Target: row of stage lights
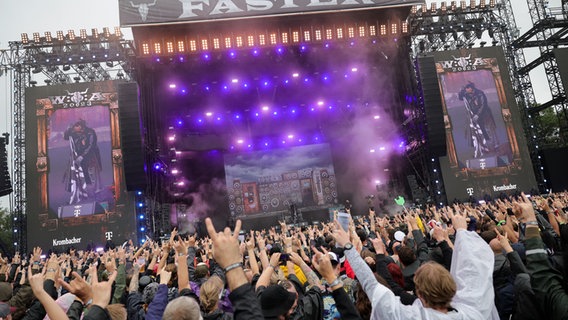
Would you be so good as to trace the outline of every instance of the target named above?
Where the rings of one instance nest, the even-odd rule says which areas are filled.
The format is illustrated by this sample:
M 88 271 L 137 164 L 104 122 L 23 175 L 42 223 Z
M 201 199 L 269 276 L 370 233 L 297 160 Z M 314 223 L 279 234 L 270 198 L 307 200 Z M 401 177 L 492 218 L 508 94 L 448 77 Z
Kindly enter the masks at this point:
M 97 28 L 92 28 L 90 36 L 85 29 L 80 29 L 78 37 L 73 30 L 69 30 L 66 34 L 62 31 L 58 29 L 54 37 L 50 31 L 45 32 L 43 38 L 39 32 L 34 32 L 31 39 L 27 33 L 21 33 L 21 41 L 23 45 L 36 46 L 41 46 L 57 44 L 78 43 L 86 43 L 100 41 L 122 39 L 123 35 L 120 27 L 114 27 L 114 33 L 111 33 L 110 28 L 104 26 L 102 34 L 101 32 L 100 34 Z
M 173 83 L 169 83 L 168 87 L 171 93 L 177 95 L 186 95 L 194 93 L 204 93 L 211 94 L 226 93 L 245 92 L 252 89 L 268 89 L 298 85 L 306 86 L 314 84 L 328 84 L 341 79 L 347 81 L 351 79 L 362 79 L 362 75 L 358 75 L 360 71 L 358 67 L 353 66 L 343 72 L 335 70 L 331 72 L 315 73 L 303 75 L 295 71 L 289 73 L 289 75 L 257 78 L 251 80 L 238 77 L 232 77 L 224 82 L 212 81 L 204 84 L 192 83 L 191 88 L 183 84 Z
M 359 26 L 315 28 L 310 27 L 305 30 L 283 31 L 264 33 L 253 33 L 246 35 L 236 35 L 228 34 L 225 36 L 211 35 L 196 36 L 182 35 L 178 38 L 164 39 L 152 41 L 144 40 L 139 42 L 140 54 L 143 56 L 154 56 L 201 52 L 208 52 L 214 50 L 224 50 L 250 48 L 267 46 L 286 45 L 298 45 L 304 43 L 321 42 L 335 40 L 353 40 L 357 38 L 366 38 L 382 36 L 404 35 L 408 34 L 408 25 L 406 21 L 401 23 L 395 23 L 375 25 L 363 24 Z
M 459 6 L 457 1 L 451 1 L 449 7 L 445 1 L 441 2 L 440 8 L 438 10 L 437 2 L 432 2 L 429 9 L 426 4 L 419 5 L 414 5 L 411 10 L 411 14 L 416 15 L 423 15 L 436 14 L 440 13 L 444 14 L 448 12 L 465 12 L 475 10 L 484 10 L 491 9 L 495 8 L 496 4 L 496 0 L 490 0 L 488 4 L 485 0 L 480 0 L 478 5 L 476 0 L 470 0 L 469 4 L 468 6 L 467 1 L 463 0 L 459 2 Z

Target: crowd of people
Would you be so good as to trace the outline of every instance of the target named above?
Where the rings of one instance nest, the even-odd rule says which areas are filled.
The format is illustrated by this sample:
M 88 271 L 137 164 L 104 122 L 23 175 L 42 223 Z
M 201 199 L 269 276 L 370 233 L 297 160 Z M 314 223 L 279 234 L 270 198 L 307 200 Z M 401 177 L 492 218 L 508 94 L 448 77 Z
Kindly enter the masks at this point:
M 380 215 L 371 210 L 360 218 L 352 219 L 346 229 L 336 221 L 318 225 L 299 227 L 283 224 L 269 230 L 248 230 L 244 240 L 238 240 L 242 224 L 238 221 L 233 229 L 216 230 L 209 218 L 205 222 L 209 236 L 197 239 L 195 235 L 178 234 L 175 229 L 167 241 L 147 241 L 138 248 L 133 242 L 101 252 L 70 248 L 64 253 L 52 253 L 42 260 L 42 248 L 34 248 L 30 255 L 16 255 L 0 259 L 0 319 L 83 319 L 88 320 L 111 319 L 146 320 L 163 319 L 385 319 L 568 319 L 567 269 L 563 267 L 568 256 L 568 228 L 567 224 L 568 192 L 529 197 L 523 194 L 482 204 L 457 204 L 445 207 L 407 210 L 398 216 Z

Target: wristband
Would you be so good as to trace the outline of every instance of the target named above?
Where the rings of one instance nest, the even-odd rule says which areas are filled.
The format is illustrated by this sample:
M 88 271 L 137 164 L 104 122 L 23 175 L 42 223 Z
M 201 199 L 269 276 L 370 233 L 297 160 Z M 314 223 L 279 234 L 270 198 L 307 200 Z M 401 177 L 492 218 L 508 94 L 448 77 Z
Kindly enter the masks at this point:
M 232 270 L 237 268 L 241 268 L 243 267 L 243 263 L 242 262 L 239 262 L 232 264 L 228 266 L 224 269 L 224 272 L 227 273 Z
M 178 257 L 181 257 L 187 255 L 184 253 L 178 253 Z
M 269 266 L 275 271 L 273 272 L 276 272 L 280 269 L 279 266 L 271 266 L 273 265 Z
M 343 283 L 342 282 L 339 278 L 336 278 L 334 281 L 327 285 L 330 287 L 330 288 L 336 286 Z
M 52 268 L 48 268 L 47 271 L 48 272 L 56 272 L 56 269 Z
M 500 220 L 497 224 L 497 226 L 501 226 L 506 224 L 506 220 Z
M 538 226 L 538 222 L 536 221 L 528 221 L 524 224 L 529 225 L 531 225 Z

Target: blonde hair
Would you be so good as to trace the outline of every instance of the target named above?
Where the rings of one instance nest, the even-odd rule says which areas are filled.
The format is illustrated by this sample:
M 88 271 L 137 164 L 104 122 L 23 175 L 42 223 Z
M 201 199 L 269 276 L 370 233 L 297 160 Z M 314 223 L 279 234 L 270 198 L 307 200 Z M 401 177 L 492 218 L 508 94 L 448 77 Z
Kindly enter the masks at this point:
M 108 312 L 112 320 L 126 320 L 127 318 L 127 311 L 124 305 L 122 304 L 109 304 L 106 309 Z
M 224 285 L 223 281 L 216 275 L 212 276 L 206 281 L 201 285 L 199 297 L 200 303 L 205 313 L 209 313 L 215 310 L 218 304 L 220 297 L 219 297 Z
M 202 318 L 199 306 L 195 299 L 185 296 L 181 296 L 174 299 L 168 303 L 163 313 L 162 320 L 202 320 Z
M 424 303 L 429 307 L 434 308 L 449 308 L 452 299 L 456 293 L 457 289 L 455 281 L 448 270 L 436 262 L 431 261 L 421 265 L 415 273 L 414 280 L 416 292 L 418 296 L 422 298 Z

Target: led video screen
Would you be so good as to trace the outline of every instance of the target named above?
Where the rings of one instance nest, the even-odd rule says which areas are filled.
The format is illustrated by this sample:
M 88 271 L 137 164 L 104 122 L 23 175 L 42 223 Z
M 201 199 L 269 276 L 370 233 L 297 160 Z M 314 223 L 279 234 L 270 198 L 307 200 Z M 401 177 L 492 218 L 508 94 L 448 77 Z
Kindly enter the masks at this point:
M 441 94 L 448 155 L 440 159 L 448 200 L 467 198 L 471 196 L 476 198 L 520 191 L 529 191 L 537 186 L 520 119 L 519 111 L 515 101 L 504 56 L 500 47 L 492 47 L 434 53 L 439 86 Z
M 118 118 L 118 95 L 114 81 L 28 88 L 26 92 L 26 135 L 27 139 L 26 156 L 26 191 L 27 203 L 28 247 L 40 246 L 45 250 L 50 248 L 63 249 L 71 245 L 79 248 L 102 246 L 109 240 L 119 242 L 129 239 L 135 239 L 134 206 L 132 195 L 126 192 L 124 180 Z
M 334 169 L 329 144 L 315 144 L 288 148 L 242 153 L 231 153 L 225 154 L 225 171 L 231 216 L 251 215 L 263 213 L 280 212 L 291 212 L 291 205 L 298 209 L 308 209 L 325 208 L 337 203 L 337 190 Z

